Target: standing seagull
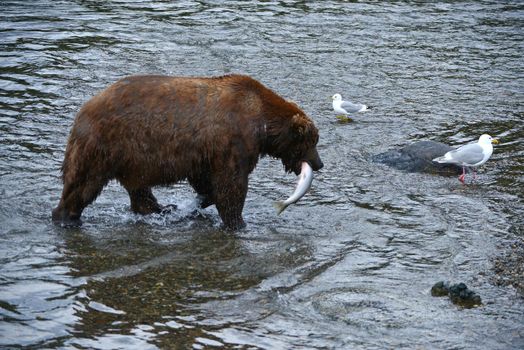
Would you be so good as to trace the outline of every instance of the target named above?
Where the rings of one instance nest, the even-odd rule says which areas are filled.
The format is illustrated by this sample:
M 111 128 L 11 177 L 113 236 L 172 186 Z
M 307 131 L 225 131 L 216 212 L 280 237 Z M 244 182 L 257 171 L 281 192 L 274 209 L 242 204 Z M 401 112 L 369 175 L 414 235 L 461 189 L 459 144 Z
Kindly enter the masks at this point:
M 463 171 L 459 178 L 459 179 L 463 184 L 465 182 L 466 168 L 473 167 L 477 167 L 485 163 L 491 156 L 493 152 L 493 144 L 497 144 L 500 142 L 496 139 L 493 139 L 489 134 L 482 134 L 479 139 L 478 142 L 469 144 L 462 146 L 457 149 L 448 152 L 442 156 L 432 160 L 441 163 L 456 164 L 463 167 Z M 475 171 L 473 168 L 473 175 L 475 179 Z
M 369 110 L 366 105 L 358 103 L 352 103 L 347 101 L 343 101 L 340 94 L 336 94 L 332 96 L 333 102 L 333 108 L 336 113 L 338 113 L 337 118 L 346 120 L 346 121 L 350 119 L 349 116 L 350 113 L 361 112 Z

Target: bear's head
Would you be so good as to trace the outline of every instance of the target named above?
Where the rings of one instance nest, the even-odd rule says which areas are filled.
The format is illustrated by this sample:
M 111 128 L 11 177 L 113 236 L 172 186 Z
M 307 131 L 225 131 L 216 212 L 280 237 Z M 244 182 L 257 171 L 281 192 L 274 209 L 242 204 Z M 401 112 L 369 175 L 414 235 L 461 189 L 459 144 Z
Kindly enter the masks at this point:
M 305 161 L 316 171 L 321 169 L 323 165 L 316 148 L 319 137 L 318 131 L 311 119 L 302 113 L 298 113 L 289 118 L 285 118 L 284 124 L 281 119 L 278 123 L 269 123 L 268 130 L 269 145 L 268 154 L 275 157 L 280 158 L 287 172 L 294 172 L 297 176 L 301 171 L 301 164 Z

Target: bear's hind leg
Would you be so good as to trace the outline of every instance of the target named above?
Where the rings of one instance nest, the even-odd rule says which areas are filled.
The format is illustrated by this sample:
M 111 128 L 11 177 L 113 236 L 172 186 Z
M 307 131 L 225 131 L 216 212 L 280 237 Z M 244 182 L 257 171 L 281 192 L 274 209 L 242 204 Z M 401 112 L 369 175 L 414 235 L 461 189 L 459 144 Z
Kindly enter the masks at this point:
M 66 176 L 64 182 L 64 187 L 60 201 L 58 205 L 52 212 L 52 219 L 54 223 L 68 227 L 71 226 L 80 226 L 81 222 L 80 218 L 84 208 L 96 199 L 108 181 L 106 178 L 99 177 L 97 176 L 85 181 L 81 181 L 77 179 L 69 180 Z
M 151 188 L 144 188 L 133 190 L 127 189 L 128 193 L 130 197 L 131 205 L 131 210 L 136 213 L 144 215 L 155 213 L 160 213 L 162 210 L 162 205 L 158 204 L 157 200 L 152 193 Z
M 197 200 L 198 198 L 200 208 L 204 209 L 214 204 L 212 186 L 210 180 L 204 177 L 196 178 L 192 177 L 187 179 L 189 183 L 197 193 Z

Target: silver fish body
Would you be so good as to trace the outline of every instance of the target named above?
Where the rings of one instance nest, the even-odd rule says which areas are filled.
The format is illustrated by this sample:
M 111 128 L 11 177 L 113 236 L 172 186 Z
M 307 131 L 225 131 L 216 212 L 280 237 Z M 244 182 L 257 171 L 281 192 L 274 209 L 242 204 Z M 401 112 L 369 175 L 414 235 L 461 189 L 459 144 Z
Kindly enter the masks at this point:
M 277 210 L 277 214 L 279 214 L 283 211 L 290 205 L 295 203 L 303 197 L 309 190 L 311 186 L 313 178 L 313 170 L 307 162 L 303 162 L 301 166 L 301 172 L 298 177 L 299 179 L 295 190 L 291 196 L 284 201 L 279 201 L 274 203 L 274 205 Z

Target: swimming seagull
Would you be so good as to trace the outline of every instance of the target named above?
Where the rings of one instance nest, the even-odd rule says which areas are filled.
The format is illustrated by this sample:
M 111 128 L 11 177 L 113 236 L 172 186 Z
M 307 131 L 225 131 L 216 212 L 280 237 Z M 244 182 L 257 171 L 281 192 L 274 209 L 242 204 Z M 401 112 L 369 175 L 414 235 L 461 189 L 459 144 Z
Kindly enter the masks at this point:
M 465 180 L 465 169 L 471 167 L 477 167 L 485 163 L 491 156 L 493 152 L 493 144 L 499 144 L 498 140 L 493 138 L 487 134 L 483 134 L 476 143 L 467 144 L 449 152 L 440 157 L 433 159 L 433 161 L 440 163 L 456 164 L 463 167 L 463 171 L 459 178 L 459 179 L 463 184 Z M 477 176 L 473 168 L 473 177 Z
M 349 101 L 343 101 L 341 95 L 337 93 L 332 97 L 333 101 L 333 110 L 337 113 L 339 113 L 336 118 L 348 120 L 349 118 L 349 114 L 351 113 L 367 111 L 368 107 L 364 104 L 348 102 Z

